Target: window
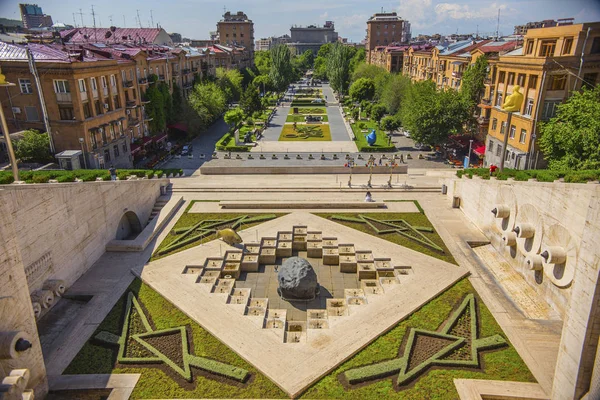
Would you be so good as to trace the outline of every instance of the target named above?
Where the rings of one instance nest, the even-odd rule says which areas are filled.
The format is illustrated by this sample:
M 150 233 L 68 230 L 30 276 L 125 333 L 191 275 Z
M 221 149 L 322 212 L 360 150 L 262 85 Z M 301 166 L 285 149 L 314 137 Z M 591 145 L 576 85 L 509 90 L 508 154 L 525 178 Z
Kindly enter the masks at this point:
M 105 76 L 101 76 L 101 80 L 102 86 L 103 88 L 107 88 L 107 81 Z
M 517 85 L 524 87 L 526 74 L 519 74 L 517 78 Z
M 532 111 L 534 102 L 534 100 L 528 97 L 525 110 L 524 115 L 532 115 Z
M 507 85 L 514 85 L 515 77 L 515 73 L 511 72 L 509 73 L 508 74 L 508 78 Z
M 84 102 L 83 105 L 84 118 L 86 119 L 91 117 L 92 116 L 91 111 L 90 103 L 88 102 Z
M 109 125 L 109 129 L 111 141 L 112 140 L 116 139 L 115 138 L 115 132 L 114 127 L 111 123 L 111 125 Z
M 147 70 L 145 67 L 143 71 L 144 71 L 144 78 L 147 78 Z
M 95 107 L 96 115 L 100 115 L 104 113 L 103 112 L 101 104 L 99 100 L 96 100 L 94 103 Z
M 556 113 L 557 106 L 561 104 L 561 100 L 548 100 L 550 101 L 545 101 L 544 104 L 542 114 L 542 120 L 547 120 L 554 117 Z
M 238 36 L 237 35 L 236 33 L 233 33 L 233 36 L 234 38 Z
M 496 106 L 501 107 L 502 105 L 502 92 L 498 92 L 497 94 L 496 101 Z
M 126 71 L 122 70 L 121 73 L 122 71 L 122 80 L 123 82 L 126 81 Z
M 533 50 L 533 46 L 534 44 L 533 40 L 528 40 L 526 46 L 526 54 L 532 54 Z
M 529 78 L 528 84 L 528 88 L 530 88 L 534 89 L 537 87 L 537 83 L 538 77 L 537 75 L 531 75 Z
M 39 119 L 40 121 L 38 112 L 36 107 L 32 106 L 25 106 L 26 118 L 27 121 L 32 121 L 30 122 L 39 121 Z
M 590 89 L 593 89 L 596 83 L 598 77 L 598 73 L 585 73 L 583 77 L 584 83 L 584 85 Z
M 510 139 L 514 139 L 515 137 L 516 131 L 516 127 L 513 125 L 512 124 L 510 128 L 509 137 Z
M 525 129 L 521 129 L 521 131 L 519 141 L 520 143 L 524 144 L 526 140 L 526 135 L 527 133 Z
M 226 33 L 226 37 L 229 37 L 229 35 L 230 34 Z
M 19 82 L 20 90 L 22 94 L 31 94 L 33 93 L 32 89 L 31 80 L 29 79 L 20 79 L 18 80 Z
M 97 85 L 96 78 L 92 78 L 94 77 L 90 78 L 91 87 L 93 91 L 97 91 Z
M 567 77 L 566 75 L 554 75 L 550 77 L 550 83 L 548 89 L 549 90 L 564 90 L 565 88 Z
M 82 93 L 87 91 L 85 81 L 84 79 L 79 79 L 78 81 L 80 93 L 81 91 Z
M 138 66 L 136 69 L 136 76 L 139 80 L 140 76 L 140 69 Z
M 72 107 L 63 107 L 59 106 L 59 111 L 60 119 L 63 120 L 74 120 L 74 112 Z
M 122 146 L 123 152 L 125 155 L 128 151 L 127 146 L 127 142 L 125 142 L 127 141 L 123 142 Z
M 488 146 L 488 150 L 490 154 L 493 154 L 494 142 L 491 140 L 490 139 Z
M 500 133 L 503 134 L 506 132 L 506 128 L 507 124 L 506 122 L 502 122 L 501 125 Z
M 107 140 L 106 131 L 104 128 L 100 128 L 101 135 L 102 137 L 103 145 L 107 144 Z
M 590 54 L 600 54 L 600 36 L 594 38 L 592 44 L 590 52 Z
M 541 42 L 539 56 L 542 57 L 549 57 L 554 55 L 556 44 L 556 40 L 544 40 Z
M 116 159 L 119 155 L 119 150 L 118 145 L 114 145 L 113 148 L 113 152 Z
M 109 162 L 111 159 L 110 155 L 110 151 L 109 149 L 105 149 L 104 152 L 104 160 L 105 162 Z
M 119 97 L 120 96 L 116 95 L 114 96 L 113 97 L 113 101 L 115 108 L 116 109 L 117 109 L 121 108 L 120 101 L 119 102 Z
M 117 86 L 116 81 L 115 75 L 110 75 L 111 86 L 114 87 L 116 87 Z
M 567 38 L 565 38 L 564 41 L 562 54 L 565 55 L 570 54 L 572 47 L 573 42 L 573 38 L 571 37 Z
M 505 71 L 500 71 L 498 75 L 498 82 L 500 83 L 504 83 L 505 79 Z
M 495 118 L 493 118 L 492 123 L 492 129 L 494 132 L 497 128 L 497 119 Z
M 90 131 L 90 137 L 93 150 L 97 148 L 97 143 L 96 136 L 94 131 Z
M 55 93 L 68 93 L 70 92 L 68 80 L 54 80 L 54 87 Z
M 498 144 L 497 148 L 496 149 L 496 156 L 500 156 L 502 152 L 502 145 Z

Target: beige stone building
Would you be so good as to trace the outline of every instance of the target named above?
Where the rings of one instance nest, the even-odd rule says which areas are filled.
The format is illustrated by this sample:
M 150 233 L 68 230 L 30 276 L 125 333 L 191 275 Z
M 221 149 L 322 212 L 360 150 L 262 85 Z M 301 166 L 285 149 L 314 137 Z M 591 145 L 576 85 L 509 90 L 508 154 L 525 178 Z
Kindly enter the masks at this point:
M 386 47 L 393 44 L 408 43 L 410 40 L 410 24 L 398 16 L 396 12 L 381 13 L 377 13 L 370 17 L 367 22 L 366 55 L 366 59 L 367 63 L 373 63 L 371 60 L 379 59 L 379 56 L 372 55 L 376 48 L 382 46 Z
M 249 64 L 250 66 L 253 59 L 254 49 L 254 24 L 243 11 L 239 11 L 235 14 L 227 12 L 223 15 L 223 19 L 217 23 L 217 29 L 220 45 L 226 46 L 231 48 L 240 47 L 244 48 L 243 52 L 245 53 L 244 62 Z

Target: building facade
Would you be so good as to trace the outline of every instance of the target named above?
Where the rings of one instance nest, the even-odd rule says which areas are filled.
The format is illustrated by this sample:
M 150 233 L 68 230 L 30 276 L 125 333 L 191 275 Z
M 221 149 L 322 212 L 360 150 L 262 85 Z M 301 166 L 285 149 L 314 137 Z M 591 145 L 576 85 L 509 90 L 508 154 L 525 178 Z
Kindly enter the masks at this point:
M 26 29 L 38 28 L 43 27 L 51 27 L 53 24 L 52 17 L 43 13 L 42 8 L 35 4 L 19 4 L 23 26 Z
M 294 50 L 296 54 L 302 54 L 307 50 L 311 50 L 316 54 L 322 45 L 328 43 L 334 43 L 338 41 L 338 34 L 335 30 L 335 26 L 333 21 L 326 21 L 323 26 L 310 25 L 305 27 L 299 26 L 292 26 L 290 29 L 290 37 L 287 45 Z
M 567 99 L 573 91 L 577 91 L 584 85 L 593 86 L 599 83 L 600 67 L 600 23 L 588 23 L 537 29 L 530 29 L 524 39 L 524 47 L 500 56 L 496 62 L 495 75 L 488 90 L 490 115 L 490 121 L 486 146 L 485 165 L 499 165 L 504 153 L 506 168 L 527 169 L 543 166 L 543 156 L 539 153 L 536 141 L 540 134 L 538 124 L 555 116 L 557 107 Z M 519 111 L 514 113 L 509 127 L 507 123 L 508 114 L 500 108 L 507 97 L 518 84 L 525 99 Z M 505 135 L 508 135 L 505 154 L 503 150 Z
M 371 51 L 370 52 L 370 64 L 386 69 L 389 73 L 401 73 L 403 69 L 404 53 L 408 48 L 410 46 L 397 46 L 391 45 L 389 46 L 380 46 Z
M 81 150 L 86 158 L 82 164 L 88 168 L 102 168 L 114 164 L 117 168 L 131 167 L 136 157 L 143 155 L 147 149 L 164 145 L 167 137 L 165 132 L 151 132 L 149 123 L 151 119 L 144 109 L 149 102 L 145 95 L 146 89 L 156 81 L 167 83 L 172 91 L 175 84 L 181 88 L 184 96 L 188 95 L 195 79 L 210 71 L 202 66 L 210 59 L 210 55 L 196 51 L 158 46 L 57 45 L 39 44 L 29 44 L 28 48 L 32 55 L 39 74 L 40 90 L 29 68 L 27 47 L 0 42 L 0 65 L 8 81 L 16 85 L 0 92 L 0 97 L 11 133 L 33 128 L 45 132 L 44 113 L 47 117 L 50 134 L 56 153 L 67 150 Z
M 248 58 L 253 61 L 254 43 L 254 26 L 252 20 L 249 19 L 245 13 L 239 11 L 235 14 L 227 12 L 223 15 L 223 19 L 217 23 L 217 31 L 220 45 L 232 48 L 244 48 L 244 51 L 248 53 Z
M 563 18 L 565 19 L 551 20 L 546 20 L 534 22 L 529 22 L 523 25 L 518 25 L 514 27 L 514 35 L 526 35 L 529 29 L 535 29 L 547 27 L 551 27 L 567 25 L 572 25 L 575 18 Z
M 377 13 L 370 17 L 367 22 L 366 55 L 366 59 L 367 63 L 372 63 L 370 59 L 377 57 L 372 53 L 378 48 L 401 44 L 405 44 L 409 42 L 411 37 L 410 30 L 410 24 L 398 16 L 396 12 L 388 13 Z

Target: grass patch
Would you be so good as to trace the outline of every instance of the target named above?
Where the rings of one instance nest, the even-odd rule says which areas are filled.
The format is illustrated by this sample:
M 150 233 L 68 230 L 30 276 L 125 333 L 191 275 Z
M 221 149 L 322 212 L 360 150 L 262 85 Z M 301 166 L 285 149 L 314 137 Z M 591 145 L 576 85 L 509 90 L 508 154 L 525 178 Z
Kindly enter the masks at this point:
M 306 114 L 301 115 L 293 114 L 289 114 L 287 117 L 286 122 L 305 122 L 305 118 Z M 321 121 L 324 122 L 328 122 L 328 115 L 324 115 L 320 114 L 322 115 L 315 115 L 313 116 L 318 116 L 322 118 Z M 312 114 L 307 114 L 310 115 Z
M 132 398 L 139 399 L 174 398 L 283 398 L 287 395 L 260 372 L 179 310 L 172 304 L 137 278 L 99 326 L 92 337 L 103 331 L 109 332 L 115 335 L 120 335 L 124 317 L 127 292 L 132 291 L 145 307 L 153 322 L 157 331 L 182 326 L 188 326 L 191 332 L 190 339 L 193 343 L 194 354 L 248 370 L 253 378 L 245 385 L 236 385 L 209 378 L 194 372 L 194 382 L 183 387 L 169 374 L 151 364 L 142 367 L 121 365 L 116 363 L 117 348 L 99 344 L 93 340 L 87 342 L 65 371 L 65 374 L 99 374 L 122 373 L 139 373 L 141 376 L 132 394 Z
M 220 151 L 246 152 L 250 151 L 250 146 L 243 145 L 237 146 L 235 144 L 235 139 L 233 133 L 226 133 L 216 144 L 216 149 Z M 240 133 L 240 140 L 243 140 L 244 133 Z M 247 130 L 251 129 L 249 126 Z
M 298 114 L 295 114 L 294 113 L 294 108 L 290 109 L 289 115 L 297 115 L 299 114 L 304 115 L 314 114 L 318 115 L 325 114 L 327 113 L 325 107 L 295 107 L 298 108 Z
M 388 139 L 385 132 L 377 128 L 376 122 L 368 121 L 362 121 L 351 124 L 352 130 L 356 138 L 355 142 L 359 151 L 362 152 L 384 152 L 395 151 L 396 149 L 393 144 L 388 146 Z M 371 147 L 367 142 L 365 136 L 369 134 L 375 128 L 377 137 L 375 144 Z M 368 132 L 360 132 L 363 130 L 368 130 Z
M 413 202 L 421 214 L 425 214 L 424 210 L 421 206 L 419 202 L 416 200 L 382 200 L 385 202 Z
M 107 169 L 81 169 L 76 171 L 54 170 L 26 171 L 19 171 L 19 178 L 26 183 L 48 183 L 50 179 L 54 179 L 61 183 L 75 182 L 76 179 L 80 179 L 85 182 L 96 181 L 98 177 L 105 181 L 111 180 L 110 174 Z M 156 176 L 161 178 L 163 174 L 169 175 L 172 174 L 179 174 L 183 172 L 182 169 L 166 169 L 162 170 L 144 169 L 117 169 L 117 175 L 120 180 L 126 180 L 128 176 L 134 175 L 140 178 L 145 177 L 151 179 Z M 10 184 L 14 181 L 12 171 L 0 171 L 0 184 Z
M 469 178 L 473 178 L 473 176 L 478 176 L 484 179 L 490 179 L 490 176 L 496 177 L 499 180 L 506 180 L 513 177 L 516 181 L 526 181 L 530 179 L 535 179 L 540 182 L 551 182 L 563 178 L 565 183 L 584 183 L 592 181 L 597 182 L 600 178 L 600 170 L 565 171 L 545 170 L 525 170 L 505 169 L 501 172 L 498 170 L 491 175 L 488 168 L 471 168 L 457 171 L 457 175 L 460 179 L 463 175 Z
M 432 232 L 421 232 L 424 236 L 443 249 L 444 253 L 439 252 L 432 249 L 411 239 L 407 238 L 396 233 L 391 233 L 377 234 L 370 226 L 365 223 L 349 221 L 332 220 L 332 216 L 338 216 L 347 217 L 351 219 L 358 218 L 358 213 L 317 213 L 316 215 L 352 228 L 365 233 L 375 236 L 433 257 L 450 263 L 457 264 L 455 260 L 446 246 L 442 239 L 437 233 L 425 214 L 417 213 L 361 213 L 361 215 L 378 220 L 389 220 L 402 219 L 414 227 L 415 226 L 431 228 Z
M 331 135 L 329 125 L 316 125 L 312 124 L 310 125 L 297 125 L 296 129 L 295 131 L 293 125 L 284 125 L 278 141 L 331 141 Z
M 196 201 L 192 201 L 168 234 L 165 237 L 156 250 L 150 261 L 159 259 L 213 240 L 217 238 L 216 234 L 212 234 L 199 240 L 173 250 L 165 254 L 157 255 L 157 253 L 168 246 L 177 239 L 181 235 L 174 233 L 182 228 L 194 225 L 202 221 L 209 220 L 224 220 L 238 218 L 247 215 L 250 217 L 268 214 L 266 213 L 190 213 L 189 210 Z M 259 224 L 263 222 L 252 222 L 254 223 L 243 224 L 238 230 L 242 230 Z M 278 217 L 285 215 L 285 213 L 274 214 Z
M 535 382 L 535 379 L 506 337 L 491 313 L 477 295 L 469 280 L 465 278 L 425 305 L 387 333 L 381 336 L 349 360 L 321 379 L 305 392 L 301 398 L 312 399 L 355 399 L 368 400 L 391 399 L 457 399 L 458 395 L 453 384 L 453 379 L 482 379 L 527 382 Z M 442 325 L 452 310 L 462 302 L 465 296 L 474 293 L 478 300 L 480 329 L 479 337 L 486 337 L 500 334 L 509 345 L 490 352 L 481 353 L 483 370 L 473 368 L 457 369 L 430 369 L 411 385 L 403 386 L 399 392 L 394 387 L 391 377 L 360 386 L 345 388 L 338 378 L 340 374 L 350 369 L 396 358 L 409 328 L 417 328 L 427 330 L 435 330 Z

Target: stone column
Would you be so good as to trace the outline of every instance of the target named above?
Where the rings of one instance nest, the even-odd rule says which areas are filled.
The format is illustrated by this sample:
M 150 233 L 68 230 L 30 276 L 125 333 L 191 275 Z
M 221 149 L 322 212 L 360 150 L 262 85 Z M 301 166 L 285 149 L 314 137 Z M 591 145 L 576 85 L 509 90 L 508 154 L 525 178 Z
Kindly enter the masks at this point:
M 26 274 L 18 244 L 11 207 L 12 202 L 11 195 L 8 191 L 0 190 L 0 335 L 7 332 L 22 332 L 27 335 L 32 347 L 11 357 L 7 356 L 0 356 L 0 381 L 14 369 L 29 369 L 32 374 L 27 387 L 34 389 L 36 397 L 43 398 L 48 391 L 45 366 L 30 297 Z

